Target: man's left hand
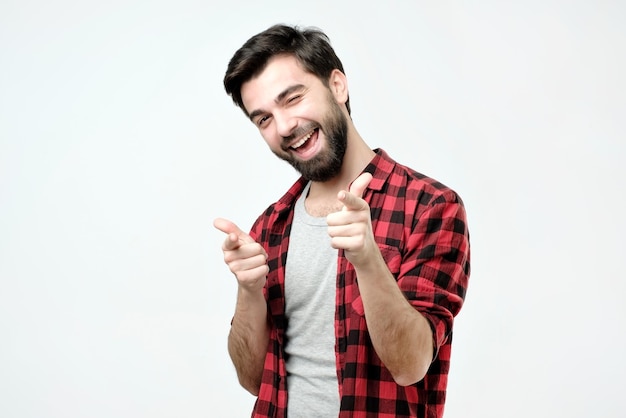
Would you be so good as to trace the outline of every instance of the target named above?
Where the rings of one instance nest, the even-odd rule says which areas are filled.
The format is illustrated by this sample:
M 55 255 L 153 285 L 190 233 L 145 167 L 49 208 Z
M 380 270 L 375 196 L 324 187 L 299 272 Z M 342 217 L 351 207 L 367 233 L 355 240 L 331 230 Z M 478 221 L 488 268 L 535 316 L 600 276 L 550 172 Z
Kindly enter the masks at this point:
M 352 183 L 348 191 L 343 190 L 338 193 L 338 198 L 344 206 L 341 211 L 327 215 L 328 231 L 331 238 L 331 244 L 333 248 L 344 250 L 346 258 L 355 266 L 373 259 L 373 256 L 378 249 L 373 235 L 371 222 L 370 207 L 362 198 L 365 190 L 372 179 L 372 175 L 368 173 L 363 173 Z

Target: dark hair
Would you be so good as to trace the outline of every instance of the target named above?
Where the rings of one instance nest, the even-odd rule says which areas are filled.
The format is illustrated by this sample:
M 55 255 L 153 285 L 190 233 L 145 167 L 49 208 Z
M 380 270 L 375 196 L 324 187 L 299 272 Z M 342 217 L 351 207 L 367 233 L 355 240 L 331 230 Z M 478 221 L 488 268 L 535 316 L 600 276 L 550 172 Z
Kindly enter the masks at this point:
M 226 91 L 232 98 L 235 104 L 247 114 L 241 98 L 241 86 L 262 72 L 271 58 L 277 55 L 288 54 L 295 56 L 305 70 L 315 75 L 328 87 L 330 73 L 335 69 L 345 73 L 341 62 L 331 46 L 328 36 L 320 30 L 315 28 L 301 28 L 279 24 L 273 26 L 249 39 L 241 48 L 236 51 L 229 63 L 224 79 L 224 86 Z M 345 105 L 350 114 L 349 97 Z

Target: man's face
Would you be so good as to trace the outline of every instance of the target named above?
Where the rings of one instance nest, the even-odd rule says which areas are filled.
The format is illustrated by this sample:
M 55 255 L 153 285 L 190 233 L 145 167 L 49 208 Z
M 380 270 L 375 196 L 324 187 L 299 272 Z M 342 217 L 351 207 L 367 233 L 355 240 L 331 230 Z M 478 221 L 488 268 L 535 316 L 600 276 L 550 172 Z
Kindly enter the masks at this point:
M 347 144 L 347 119 L 331 90 L 314 75 L 303 70 L 294 57 L 287 55 L 275 57 L 269 61 L 266 67 L 258 76 L 243 84 L 241 90 L 243 102 L 251 120 L 258 128 L 273 153 L 290 164 L 307 179 L 315 181 L 326 181 L 337 175 L 340 171 Z

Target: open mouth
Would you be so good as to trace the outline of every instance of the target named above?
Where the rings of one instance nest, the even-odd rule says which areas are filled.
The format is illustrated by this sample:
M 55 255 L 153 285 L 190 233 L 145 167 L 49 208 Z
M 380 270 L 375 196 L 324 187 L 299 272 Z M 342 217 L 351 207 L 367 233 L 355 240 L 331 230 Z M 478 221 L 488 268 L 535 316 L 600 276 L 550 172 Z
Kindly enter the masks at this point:
M 306 144 L 311 137 L 315 132 L 318 129 L 314 129 L 314 130 L 310 132 L 298 141 L 292 145 L 291 144 L 290 149 L 297 151 Z

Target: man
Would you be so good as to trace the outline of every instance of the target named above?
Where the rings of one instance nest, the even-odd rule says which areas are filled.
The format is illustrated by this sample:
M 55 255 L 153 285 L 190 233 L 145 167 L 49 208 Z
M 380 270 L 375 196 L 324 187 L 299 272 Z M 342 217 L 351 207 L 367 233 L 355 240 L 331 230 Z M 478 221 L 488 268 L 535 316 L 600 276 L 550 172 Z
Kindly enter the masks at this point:
M 462 306 L 469 276 L 469 237 L 463 203 L 456 193 L 442 184 L 394 161 L 381 149 L 372 150 L 360 136 L 351 120 L 347 81 L 342 65 L 322 31 L 277 25 L 252 37 L 232 56 L 224 80 L 225 89 L 260 132 L 272 152 L 289 163 L 302 175 L 289 191 L 258 218 L 248 234 L 226 219 L 215 219 L 214 226 L 227 235 L 222 247 L 225 261 L 238 281 L 237 302 L 227 346 L 242 386 L 257 397 L 253 417 L 442 417 L 450 358 L 453 319 Z

